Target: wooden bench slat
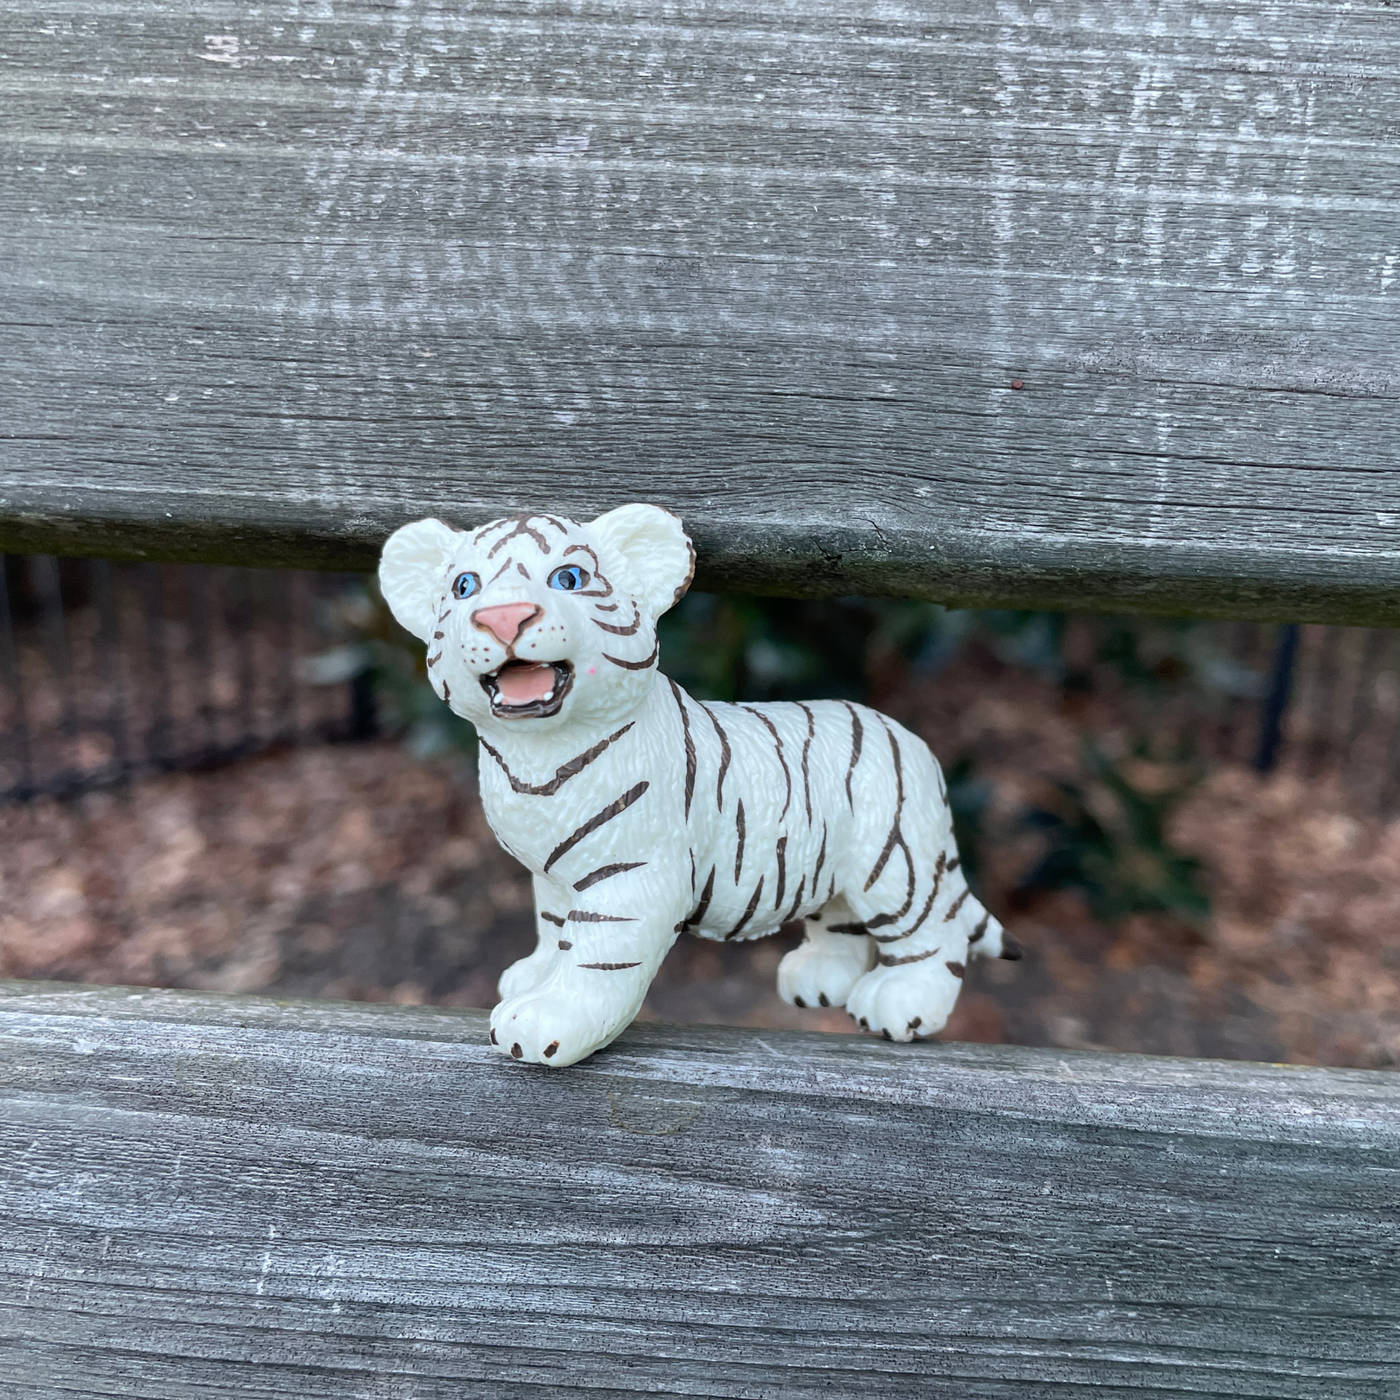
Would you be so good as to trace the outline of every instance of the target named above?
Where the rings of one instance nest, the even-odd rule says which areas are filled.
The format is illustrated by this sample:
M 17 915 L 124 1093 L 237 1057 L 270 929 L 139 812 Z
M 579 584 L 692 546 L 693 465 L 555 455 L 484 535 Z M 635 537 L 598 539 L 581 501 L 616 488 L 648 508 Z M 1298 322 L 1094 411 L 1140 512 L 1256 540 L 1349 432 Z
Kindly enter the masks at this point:
M 1400 1080 L 1395 1075 L 951 1044 L 899 1046 L 847 1037 L 640 1025 L 586 1064 L 560 1073 L 510 1065 L 484 1044 L 485 1014 L 7 982 L 0 1000 L 0 1376 L 23 1377 L 26 1400 L 85 1394 L 122 1397 L 412 1395 L 416 1399 L 550 1395 L 1135 1397 L 1199 1394 L 1322 1400 L 1382 1400 L 1400 1385 L 1397 1189 L 1400 1185 Z
M 586 514 L 630 498 L 658 498 L 682 512 L 701 547 L 700 585 L 798 593 L 895 592 L 940 599 L 1387 623 L 1400 621 L 1398 430 L 1400 147 L 1400 29 L 1387 6 L 1091 0 L 1069 12 L 972 0 L 934 7 L 717 1 L 689 14 L 639 0 L 481 7 L 327 1 L 312 13 L 285 0 L 225 13 L 167 0 L 11 0 L 0 16 L 0 266 L 0 549 L 365 568 L 391 527 L 428 511 L 466 522 L 533 505 Z

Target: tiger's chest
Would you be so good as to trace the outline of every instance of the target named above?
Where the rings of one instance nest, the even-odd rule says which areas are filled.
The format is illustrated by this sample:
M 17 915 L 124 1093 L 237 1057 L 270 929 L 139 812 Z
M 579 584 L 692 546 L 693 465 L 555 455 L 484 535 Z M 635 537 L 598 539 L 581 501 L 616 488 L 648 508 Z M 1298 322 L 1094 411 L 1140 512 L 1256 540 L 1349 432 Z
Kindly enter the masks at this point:
M 487 817 L 503 845 L 536 874 L 566 882 L 572 867 L 624 851 L 645 850 L 651 859 L 686 843 L 684 750 L 667 731 L 664 717 L 645 707 L 636 716 L 608 730 L 571 735 L 565 730 L 548 749 L 497 742 L 497 736 L 482 735 L 481 792 Z

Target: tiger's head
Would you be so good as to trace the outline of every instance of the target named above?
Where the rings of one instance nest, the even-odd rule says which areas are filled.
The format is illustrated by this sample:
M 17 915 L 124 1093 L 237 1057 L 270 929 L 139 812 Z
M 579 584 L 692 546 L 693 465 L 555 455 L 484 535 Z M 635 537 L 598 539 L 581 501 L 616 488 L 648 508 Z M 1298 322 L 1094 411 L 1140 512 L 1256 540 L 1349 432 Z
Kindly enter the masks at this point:
M 471 532 L 428 518 L 401 527 L 385 543 L 378 572 L 383 595 L 399 624 L 428 644 L 428 674 L 437 693 L 460 715 L 476 723 L 556 727 L 577 722 L 608 722 L 635 709 L 654 681 L 658 649 L 656 619 L 684 595 L 693 573 L 694 551 L 677 517 L 660 507 L 630 503 L 584 524 L 550 514 L 526 514 L 491 522 Z

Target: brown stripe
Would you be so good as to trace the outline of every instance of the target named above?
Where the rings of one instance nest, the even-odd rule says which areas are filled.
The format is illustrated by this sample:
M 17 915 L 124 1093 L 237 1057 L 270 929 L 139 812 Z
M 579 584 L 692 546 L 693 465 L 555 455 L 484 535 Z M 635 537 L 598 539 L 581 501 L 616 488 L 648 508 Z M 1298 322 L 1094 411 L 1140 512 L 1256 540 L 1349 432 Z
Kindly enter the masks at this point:
M 951 921 L 956 915 L 964 903 L 971 893 L 969 888 L 965 888 L 961 895 L 956 899 L 947 912 L 944 917 L 944 922 Z
M 540 917 L 546 921 L 551 923 L 559 927 L 563 927 L 566 921 L 564 917 L 558 915 L 547 911 L 540 911 Z
M 587 767 L 613 743 L 627 733 L 635 725 L 634 720 L 558 768 L 553 778 L 545 783 L 537 785 L 521 782 L 511 773 L 502 755 L 484 738 L 478 735 L 479 743 L 497 763 L 507 778 L 513 791 L 519 794 L 537 796 L 553 796 L 564 783 Z
M 852 749 L 845 782 L 845 787 L 851 812 L 853 813 L 852 778 L 860 758 L 863 745 L 863 726 L 858 714 L 850 702 L 843 702 L 851 715 L 852 723 Z
M 907 875 L 906 895 L 903 903 L 899 909 L 891 913 L 883 913 L 874 917 L 868 921 L 869 927 L 873 928 L 882 927 L 895 922 L 904 917 L 912 905 L 916 888 L 916 877 L 913 862 L 906 843 L 901 836 L 898 844 L 906 859 Z
M 591 817 L 555 848 L 545 863 L 543 870 L 546 874 L 559 859 L 593 832 L 624 811 L 644 795 L 649 787 L 649 782 L 644 780 L 636 784 L 623 795 Z
M 601 654 L 603 659 L 622 668 L 630 670 L 643 670 L 653 666 L 659 654 L 659 633 L 655 639 L 652 651 L 648 657 L 640 661 L 630 661 L 614 657 L 606 653 Z
M 940 852 L 939 858 L 936 864 L 932 888 L 924 906 L 915 922 L 905 932 L 893 935 L 875 936 L 877 943 L 890 943 L 903 940 L 913 935 L 926 921 L 941 886 L 941 880 L 945 870 L 946 852 Z M 872 926 L 877 921 L 872 920 Z
M 595 617 L 591 619 L 595 626 L 609 633 L 622 636 L 631 636 L 637 632 L 641 623 L 640 609 L 634 601 L 634 618 L 631 624 L 627 626 L 619 626 L 604 622 Z
M 538 518 L 543 520 L 552 525 L 567 537 L 568 531 L 567 527 L 551 515 L 541 515 L 533 518 Z
M 716 867 L 712 867 L 701 894 L 699 902 L 695 910 L 689 917 L 676 927 L 677 932 L 683 931 L 687 926 L 694 927 L 701 923 L 708 909 L 712 896 L 716 875 Z
M 548 542 L 544 535 L 531 528 L 529 521 L 534 517 L 529 514 L 510 518 L 515 524 L 515 528 L 494 543 L 487 555 L 488 560 L 509 541 L 523 534 L 527 534 L 536 542 L 542 553 L 548 554 L 550 550 Z
M 696 775 L 696 751 L 683 694 L 675 682 L 669 676 L 667 680 L 679 709 L 683 728 L 683 736 L 686 766 L 684 797 L 684 818 L 688 822 L 691 808 Z
M 763 889 L 764 881 L 761 876 L 744 914 L 737 925 L 728 933 L 724 936 L 726 941 L 734 939 L 747 925 L 756 911 Z
M 560 938 L 557 945 L 561 951 L 566 951 L 572 949 L 573 945 L 571 941 Z
M 805 876 L 800 881 L 792 906 L 783 917 L 782 922 L 785 923 L 791 920 L 795 917 L 800 906 L 805 888 Z
M 742 799 L 740 799 L 737 810 L 736 819 L 737 842 L 734 881 L 737 886 L 741 876 L 745 845 L 746 829 L 744 810 Z
M 725 777 L 730 766 L 732 755 L 731 747 L 726 733 L 716 717 L 703 702 L 699 702 L 701 707 L 709 717 L 721 744 L 721 757 L 719 766 L 716 792 L 717 808 L 722 811 L 723 801 L 723 788 Z
M 427 658 L 426 663 L 427 668 L 430 669 L 440 660 L 443 653 L 440 650 L 439 653 L 431 658 Z
M 950 861 L 949 861 L 946 868 L 950 873 L 958 868 L 961 864 L 961 858 L 956 856 Z
M 940 951 L 938 947 L 925 952 L 912 954 L 901 957 L 895 957 L 882 953 L 878 956 L 878 963 L 883 966 L 895 966 L 918 962 L 930 958 Z
M 990 918 L 990 914 L 984 914 L 983 918 L 978 924 L 968 939 L 969 947 L 980 941 L 985 935 Z
M 891 749 L 897 786 L 897 803 L 891 830 L 875 866 L 864 885 L 866 892 L 870 889 L 883 871 L 897 843 L 902 844 L 901 822 L 904 793 L 901 755 L 892 730 L 885 726 Z
M 955 960 L 949 960 L 945 965 L 952 974 L 960 980 L 964 978 L 965 974 L 965 966 L 962 962 Z
M 518 573 L 528 581 L 532 581 L 531 577 L 523 563 L 517 562 L 515 566 Z
M 883 871 L 896 845 L 902 839 L 897 824 L 891 831 L 874 868 L 865 883 L 864 889 L 868 891 Z
M 824 820 L 823 829 L 823 836 L 816 864 L 812 878 L 812 887 L 814 896 L 817 889 L 819 876 L 823 866 L 826 854 L 827 838 L 827 828 Z
M 647 862 L 626 862 L 606 865 L 595 870 L 574 883 L 573 887 L 575 891 L 580 892 L 594 885 L 615 875 L 644 866 Z
M 596 912 L 571 909 L 566 917 L 569 922 L 633 922 L 639 921 L 634 917 L 628 916 L 619 916 Z
M 786 835 L 779 839 L 776 846 L 777 870 L 776 894 L 774 904 L 775 910 L 782 902 L 786 885 L 786 849 L 788 838 Z
M 827 931 L 841 934 L 865 936 L 867 932 L 865 924 L 857 923 L 848 923 L 825 925 Z
M 483 587 L 488 587 L 503 575 L 510 567 L 514 559 L 508 556 L 496 574 L 491 577 Z
M 760 712 L 747 705 L 741 707 L 759 719 L 769 731 L 775 743 L 777 755 L 784 773 L 786 788 L 785 804 L 778 819 L 781 823 L 791 803 L 792 787 L 791 774 L 785 758 L 783 743 L 777 729 L 769 719 Z
M 615 970 L 623 970 L 636 967 L 641 965 L 639 960 L 634 962 L 614 963 L 593 963 L 577 964 L 578 967 L 585 969 L 614 971 Z
M 809 756 L 814 737 L 815 727 L 814 715 L 805 703 L 798 702 L 807 719 L 807 731 L 803 746 L 801 758 L 801 768 L 804 791 L 804 803 L 807 821 L 810 826 L 812 819 L 809 768 Z
M 902 941 L 912 936 L 925 922 L 935 900 L 937 892 L 936 885 L 929 895 L 925 905 L 913 925 L 903 933 L 882 935 L 872 935 L 878 943 L 884 944 Z M 877 921 L 871 920 L 873 926 Z

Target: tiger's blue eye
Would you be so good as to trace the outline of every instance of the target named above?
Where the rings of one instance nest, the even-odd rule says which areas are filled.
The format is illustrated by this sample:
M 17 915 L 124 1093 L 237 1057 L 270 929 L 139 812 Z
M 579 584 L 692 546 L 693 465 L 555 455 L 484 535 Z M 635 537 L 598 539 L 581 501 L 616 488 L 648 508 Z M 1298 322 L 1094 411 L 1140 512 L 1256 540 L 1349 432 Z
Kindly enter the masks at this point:
M 567 565 L 557 569 L 547 578 L 550 587 L 564 591 L 577 591 L 585 587 L 591 579 L 587 571 L 576 565 Z
M 456 599 L 465 599 L 479 590 L 480 586 L 480 578 L 473 572 L 464 572 L 456 577 L 452 584 L 451 591 Z

